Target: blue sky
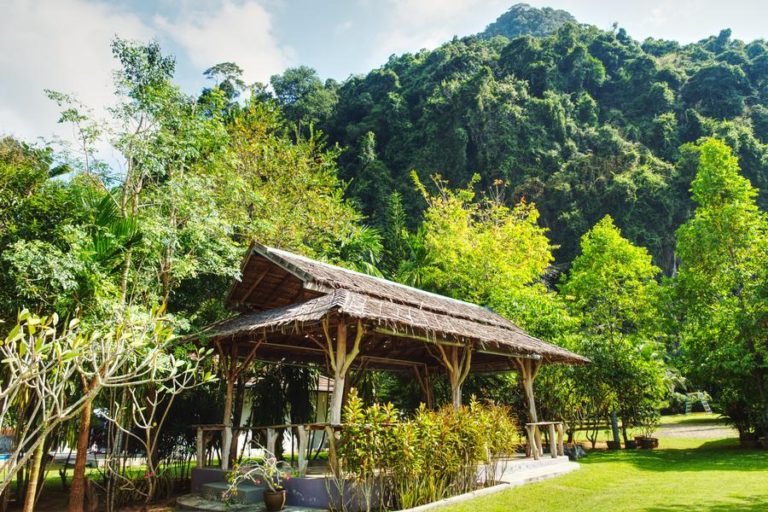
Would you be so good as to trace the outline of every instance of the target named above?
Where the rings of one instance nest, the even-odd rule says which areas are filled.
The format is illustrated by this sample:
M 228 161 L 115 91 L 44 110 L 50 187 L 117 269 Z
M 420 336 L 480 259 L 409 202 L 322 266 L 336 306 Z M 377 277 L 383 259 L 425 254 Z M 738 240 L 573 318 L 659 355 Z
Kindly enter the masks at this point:
M 342 80 L 351 74 L 362 73 L 385 62 L 389 55 L 435 47 L 455 35 L 467 35 L 480 31 L 515 2 L 495 0 L 347 0 L 343 1 L 283 0 L 0 0 L 0 132 L 31 140 L 39 136 L 68 135 L 56 122 L 56 108 L 43 95 L 45 87 L 76 94 L 98 114 L 111 102 L 111 73 L 114 68 L 108 45 L 114 35 L 143 40 L 156 39 L 177 58 L 177 81 L 191 93 L 204 85 L 202 70 L 221 61 L 234 61 L 244 68 L 247 80 L 267 82 L 270 75 L 302 63 L 316 68 L 322 77 Z M 650 36 L 688 42 L 698 40 L 727 27 L 733 30 L 734 37 L 746 40 L 768 37 L 768 2 L 756 0 L 613 0 L 528 0 L 532 5 L 568 9 L 580 21 L 607 28 L 616 21 L 638 40 Z

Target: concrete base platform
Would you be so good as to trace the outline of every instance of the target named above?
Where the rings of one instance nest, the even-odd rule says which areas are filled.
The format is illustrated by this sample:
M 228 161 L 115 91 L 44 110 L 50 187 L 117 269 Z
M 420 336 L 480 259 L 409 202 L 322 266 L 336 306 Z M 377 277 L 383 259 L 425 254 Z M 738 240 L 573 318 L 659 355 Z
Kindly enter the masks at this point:
M 218 482 L 226 483 L 228 482 L 227 478 L 228 472 L 216 467 L 204 467 L 198 468 L 196 467 L 191 469 L 191 490 L 194 494 L 201 492 L 203 484 Z
M 570 461 L 567 456 L 560 456 L 556 458 L 545 457 L 537 461 L 532 459 L 513 460 L 509 462 L 500 478 L 501 481 L 506 483 L 513 487 L 560 476 L 571 472 L 580 468 L 578 463 Z
M 496 468 L 499 484 L 492 487 L 483 488 L 472 492 L 456 496 L 410 509 L 406 512 L 422 512 L 468 501 L 481 497 L 509 490 L 515 487 L 556 477 L 569 473 L 580 468 L 579 464 L 571 461 L 565 456 L 555 458 L 545 457 L 538 460 L 523 458 L 515 458 L 500 462 Z
M 265 512 L 266 509 L 263 503 L 247 504 L 226 504 L 222 502 L 208 500 L 197 494 L 189 494 L 177 498 L 176 502 L 177 510 L 204 512 Z M 291 506 L 285 506 L 282 511 L 289 512 L 317 512 L 322 509 Z
M 239 504 L 251 504 L 262 503 L 265 489 L 265 486 L 259 486 L 248 483 L 238 483 L 236 495 L 232 496 L 232 501 Z M 203 483 L 201 490 L 201 495 L 206 499 L 213 501 L 223 501 L 224 496 L 229 489 L 229 484 L 224 482 Z
M 515 487 L 564 475 L 580 468 L 579 464 L 571 461 L 565 456 L 555 458 L 544 457 L 538 460 L 519 457 L 501 461 L 496 466 L 496 480 L 500 484 L 407 510 L 411 512 L 420 512 L 470 500 L 479 497 L 511 489 Z M 288 505 L 283 509 L 289 512 L 315 512 L 328 509 L 328 487 L 324 478 L 295 478 L 286 482 L 288 493 Z M 179 510 L 189 510 L 215 512 L 261 512 L 265 510 L 259 494 L 259 503 L 242 503 L 226 505 L 222 502 L 209 499 L 199 493 L 182 496 L 176 500 Z M 207 483 L 200 486 L 204 489 L 208 489 L 213 492 L 226 490 L 226 484 L 218 483 Z M 490 468 L 480 467 L 479 471 L 486 471 Z M 263 493 L 263 487 L 259 490 Z

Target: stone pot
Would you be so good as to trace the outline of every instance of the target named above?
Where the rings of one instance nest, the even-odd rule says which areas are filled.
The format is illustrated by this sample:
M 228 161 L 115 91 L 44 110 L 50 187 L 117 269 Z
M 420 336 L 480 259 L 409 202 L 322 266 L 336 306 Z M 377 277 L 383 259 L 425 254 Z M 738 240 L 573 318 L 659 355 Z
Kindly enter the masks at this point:
M 640 448 L 645 449 L 653 449 L 658 448 L 658 438 L 650 437 L 640 437 L 639 444 Z
M 263 498 L 267 512 L 277 512 L 283 509 L 286 499 L 286 490 L 284 489 L 277 491 L 271 491 L 267 489 L 264 492 Z
M 610 450 L 617 450 L 621 448 L 621 443 L 618 441 L 607 441 L 607 448 Z

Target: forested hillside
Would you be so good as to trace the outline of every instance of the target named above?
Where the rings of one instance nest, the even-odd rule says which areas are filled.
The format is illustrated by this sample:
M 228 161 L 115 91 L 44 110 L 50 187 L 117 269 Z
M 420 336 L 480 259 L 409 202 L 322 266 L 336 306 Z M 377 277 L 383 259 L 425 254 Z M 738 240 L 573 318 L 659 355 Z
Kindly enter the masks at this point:
M 341 177 L 350 182 L 349 193 L 356 199 L 372 224 L 383 227 L 388 196 L 394 191 L 401 192 L 411 227 L 416 225 L 425 205 L 408 174 L 415 169 L 423 179 L 438 172 L 454 186 L 464 186 L 476 172 L 480 175 L 479 191 L 501 181 L 508 185 L 507 201 L 534 201 L 555 245 L 557 262 L 566 263 L 575 257 L 579 237 L 607 213 L 633 242 L 648 247 L 657 263 L 669 274 L 674 266 L 674 231 L 691 212 L 689 187 L 696 164 L 684 145 L 709 134 L 725 140 L 737 153 L 744 173 L 760 191 L 759 205 L 768 205 L 768 44 L 761 40 L 748 43 L 732 39 L 729 29 L 691 45 L 659 40 L 636 41 L 622 29 L 607 30 L 571 23 L 564 12 L 515 6 L 480 35 L 455 39 L 434 50 L 394 56 L 383 66 L 339 84 L 333 81 L 322 82 L 310 68 L 298 68 L 273 78 L 275 92 L 290 119 L 321 128 L 333 142 L 347 148 L 340 160 Z M 556 30 L 551 35 L 508 38 L 497 34 L 540 33 Z

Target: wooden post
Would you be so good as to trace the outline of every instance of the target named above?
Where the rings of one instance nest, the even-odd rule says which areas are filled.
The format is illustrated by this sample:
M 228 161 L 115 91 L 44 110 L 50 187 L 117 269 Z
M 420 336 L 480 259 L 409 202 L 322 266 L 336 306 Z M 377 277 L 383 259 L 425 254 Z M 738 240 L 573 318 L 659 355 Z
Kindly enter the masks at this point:
M 326 340 L 325 350 L 328 356 L 334 379 L 334 388 L 330 398 L 329 417 L 329 423 L 336 425 L 341 424 L 345 381 L 349 368 L 359 353 L 361 341 L 365 331 L 361 320 L 357 321 L 356 331 L 352 349 L 348 351 L 347 345 L 348 327 L 343 318 L 339 318 L 335 341 L 330 334 L 329 319 L 324 317 L 322 324 Z
M 308 427 L 303 425 L 297 426 L 298 444 L 298 471 L 300 477 L 304 477 L 306 474 L 308 464 L 306 459 L 308 442 Z
M 434 408 L 434 396 L 429 375 L 429 370 L 427 366 L 414 366 L 413 369 L 417 380 L 421 388 L 426 407 L 430 410 Z
M 536 443 L 536 437 L 535 433 L 536 427 L 535 425 L 526 425 L 526 429 L 528 436 L 529 446 L 529 450 L 535 461 L 540 458 L 539 448 Z
M 266 450 L 273 456 L 277 457 L 276 449 L 277 433 L 276 429 L 268 428 L 267 431 Z
M 226 389 L 224 412 L 224 428 L 222 432 L 221 469 L 225 470 L 229 470 L 229 459 L 231 451 L 231 447 L 233 434 L 232 425 L 232 408 L 234 389 L 234 379 L 231 374 L 227 374 Z
M 197 468 L 203 468 L 205 465 L 205 442 L 204 438 L 205 434 L 201 426 L 197 426 L 196 441 L 197 463 Z
M 445 347 L 439 344 L 437 346 L 440 356 L 438 359 L 446 369 L 451 386 L 452 394 L 452 404 L 455 409 L 460 409 L 462 400 L 461 393 L 461 386 L 466 379 L 471 368 L 472 350 L 471 346 L 451 346 Z
M 539 359 L 517 358 L 515 359 L 520 371 L 521 380 L 524 390 L 529 410 L 529 422 L 534 423 L 538 422 L 533 386 L 534 380 L 541 364 Z M 535 437 L 535 445 L 540 448 L 542 447 L 541 438 L 541 433 L 537 427 L 533 433 Z M 534 440 L 529 438 L 529 442 Z
M 551 423 L 548 425 L 549 429 L 549 437 L 550 451 L 552 458 L 557 458 L 558 454 L 558 447 L 556 439 L 556 429 L 554 423 Z
M 339 475 L 338 470 L 339 472 L 338 460 L 336 450 L 336 441 L 334 428 L 330 426 L 325 427 L 327 442 L 328 440 L 328 460 L 330 468 L 334 475 Z
M 261 342 L 255 343 L 252 349 L 240 364 L 238 360 L 239 350 L 239 344 L 235 342 L 231 343 L 228 353 L 224 351 L 220 343 L 217 341 L 216 346 L 224 368 L 224 377 L 226 381 L 226 392 L 224 408 L 223 421 L 224 428 L 222 434 L 221 468 L 225 470 L 230 470 L 230 456 L 233 439 L 233 409 L 234 389 L 235 383 L 240 375 L 251 363 L 255 357 L 258 348 Z

